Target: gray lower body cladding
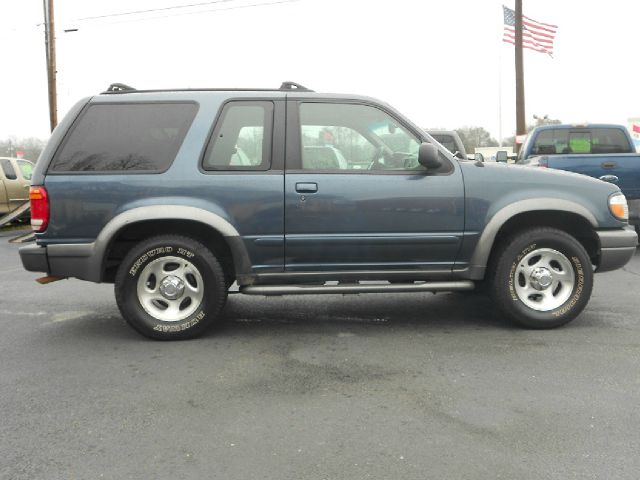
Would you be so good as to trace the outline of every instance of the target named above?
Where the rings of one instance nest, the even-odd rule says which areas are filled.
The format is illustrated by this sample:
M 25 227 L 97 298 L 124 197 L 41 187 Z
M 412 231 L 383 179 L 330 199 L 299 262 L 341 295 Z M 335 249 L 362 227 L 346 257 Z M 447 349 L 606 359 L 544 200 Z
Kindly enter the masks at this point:
M 51 245 L 47 246 L 31 245 L 22 247 L 19 252 L 24 268 L 29 271 L 44 272 L 57 277 L 72 277 L 95 282 L 101 282 L 101 261 L 93 254 L 93 244 L 78 244 L 76 245 Z
M 73 277 L 94 282 L 102 282 L 103 255 L 96 255 L 94 244 L 65 244 L 44 246 L 32 245 L 23 247 L 19 251 L 24 268 L 29 271 L 44 272 L 57 277 Z M 638 237 L 633 227 L 630 226 L 622 229 L 596 231 L 600 245 L 600 259 L 597 271 L 602 272 L 614 270 L 622 267 L 632 258 L 635 253 L 638 242 Z M 244 255 L 234 254 L 234 261 L 239 280 L 243 276 L 250 276 L 250 260 Z M 235 238 L 236 242 L 240 242 L 240 238 Z M 251 282 L 239 282 L 244 285 Z
M 640 199 L 635 199 L 629 200 L 628 198 L 629 218 L 629 223 L 636 226 L 640 225 Z
M 633 227 L 631 226 L 622 229 L 596 231 L 600 244 L 600 260 L 597 272 L 604 272 L 614 270 L 622 267 L 629 262 L 635 253 L 638 242 L 638 236 Z

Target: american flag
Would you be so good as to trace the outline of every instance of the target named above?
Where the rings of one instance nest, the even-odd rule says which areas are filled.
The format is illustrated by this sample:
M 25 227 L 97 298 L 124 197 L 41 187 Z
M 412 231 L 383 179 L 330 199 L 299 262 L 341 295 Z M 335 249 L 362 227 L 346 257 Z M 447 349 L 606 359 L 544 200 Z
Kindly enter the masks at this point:
M 535 51 L 547 54 L 553 58 L 553 43 L 558 26 L 539 22 L 523 15 L 522 17 L 523 29 L 522 35 L 523 41 L 523 48 L 528 48 Z M 503 5 L 504 23 L 503 41 L 508 43 L 515 44 L 515 11 Z

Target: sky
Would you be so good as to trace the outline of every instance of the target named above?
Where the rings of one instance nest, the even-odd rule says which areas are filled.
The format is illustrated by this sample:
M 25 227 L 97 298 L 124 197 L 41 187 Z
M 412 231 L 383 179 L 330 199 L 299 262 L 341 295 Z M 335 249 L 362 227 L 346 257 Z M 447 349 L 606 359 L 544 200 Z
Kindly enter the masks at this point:
M 292 80 L 320 92 L 365 94 L 385 100 L 424 128 L 486 127 L 497 140 L 515 132 L 515 97 L 514 46 L 502 42 L 502 3 L 513 9 L 513 0 L 452 0 L 448 1 L 406 0 L 196 0 L 55 0 L 59 119 L 80 99 L 104 91 L 110 83 L 121 82 L 140 89 L 216 87 L 278 87 L 283 80 Z M 533 114 L 568 122 L 609 122 L 626 124 L 629 117 L 640 117 L 636 35 L 640 14 L 640 2 L 633 0 L 586 1 L 572 0 L 523 0 L 523 13 L 538 21 L 558 25 L 554 58 L 525 49 L 524 67 L 527 123 L 534 123 Z M 0 140 L 11 136 L 48 138 L 49 128 L 42 0 L 0 0 L 2 71 L 0 78 Z M 162 8 L 166 10 L 134 14 L 130 12 Z M 197 3 L 202 5 L 186 8 L 171 7 Z

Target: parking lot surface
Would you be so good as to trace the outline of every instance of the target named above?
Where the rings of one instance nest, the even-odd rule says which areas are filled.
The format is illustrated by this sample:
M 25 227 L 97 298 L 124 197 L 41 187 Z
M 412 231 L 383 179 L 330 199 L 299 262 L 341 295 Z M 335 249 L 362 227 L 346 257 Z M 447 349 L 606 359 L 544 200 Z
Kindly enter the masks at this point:
M 43 286 L 33 282 L 37 275 L 22 270 L 15 245 L 0 237 L 0 418 L 0 479 L 244 479 L 524 479 L 638 479 L 640 459 L 640 251 L 624 270 L 598 275 L 592 299 L 584 314 L 566 327 L 548 332 L 516 329 L 495 314 L 487 298 L 457 294 L 341 295 L 270 298 L 230 295 L 221 327 L 194 341 L 159 343 L 140 337 L 122 321 L 115 303 L 112 286 L 67 280 Z

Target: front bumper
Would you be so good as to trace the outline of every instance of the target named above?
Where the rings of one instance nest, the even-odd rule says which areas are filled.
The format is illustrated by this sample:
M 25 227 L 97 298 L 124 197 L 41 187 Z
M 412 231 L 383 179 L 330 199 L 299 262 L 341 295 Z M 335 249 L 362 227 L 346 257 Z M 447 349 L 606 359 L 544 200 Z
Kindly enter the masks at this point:
M 640 225 L 640 199 L 635 199 L 631 200 L 627 199 L 628 206 L 629 210 L 629 223 L 632 225 Z
M 599 238 L 600 248 L 600 260 L 596 272 L 604 272 L 614 270 L 622 267 L 628 263 L 635 254 L 638 243 L 638 235 L 632 226 L 628 226 L 620 229 L 595 231 Z

